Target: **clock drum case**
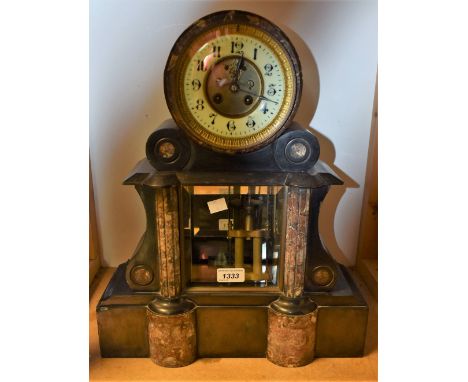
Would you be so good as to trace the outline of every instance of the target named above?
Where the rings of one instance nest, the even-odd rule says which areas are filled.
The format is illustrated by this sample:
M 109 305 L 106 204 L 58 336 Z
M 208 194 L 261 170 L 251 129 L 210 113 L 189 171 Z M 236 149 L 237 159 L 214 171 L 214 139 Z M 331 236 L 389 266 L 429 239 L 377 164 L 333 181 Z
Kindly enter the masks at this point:
M 146 144 L 146 158 L 139 162 L 123 183 L 134 186 L 144 205 L 146 216 L 146 229 L 131 258 L 117 269 L 96 307 L 102 357 L 150 357 L 156 364 L 167 367 L 183 367 L 202 357 L 265 357 L 277 365 L 291 367 L 307 365 L 316 357 L 354 357 L 363 355 L 368 315 L 368 307 L 346 268 L 335 261 L 322 244 L 318 227 L 320 207 L 330 188 L 343 183 L 319 157 L 320 149 L 317 137 L 292 120 L 300 99 L 302 81 L 299 58 L 285 34 L 263 17 L 240 11 L 225 11 L 209 15 L 190 26 L 177 41 L 170 54 L 165 71 L 165 95 L 173 118 L 165 122 L 150 135 Z
M 224 11 L 209 15 L 193 24 L 183 32 L 174 45 L 168 58 L 164 74 L 164 88 L 168 107 L 175 122 L 196 142 L 217 151 L 235 153 L 254 151 L 271 142 L 285 129 L 294 116 L 298 108 L 302 90 L 302 77 L 299 58 L 288 38 L 277 26 L 262 17 L 247 12 L 235 11 Z

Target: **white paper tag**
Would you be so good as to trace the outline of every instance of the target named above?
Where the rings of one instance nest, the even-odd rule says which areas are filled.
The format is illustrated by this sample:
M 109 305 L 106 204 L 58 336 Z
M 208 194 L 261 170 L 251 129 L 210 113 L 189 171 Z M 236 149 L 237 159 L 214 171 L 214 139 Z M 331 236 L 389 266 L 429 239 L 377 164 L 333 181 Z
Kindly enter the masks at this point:
M 245 280 L 245 269 L 243 268 L 218 268 L 217 271 L 217 282 L 244 282 Z
M 219 231 L 228 231 L 229 229 L 229 223 L 228 225 L 229 219 L 219 219 L 218 222 L 219 227 Z M 233 223 L 233 219 L 231 219 L 231 223 Z
M 226 202 L 224 198 L 220 198 L 212 201 L 207 202 L 208 207 L 211 215 L 212 214 L 222 211 L 229 209 L 228 208 Z

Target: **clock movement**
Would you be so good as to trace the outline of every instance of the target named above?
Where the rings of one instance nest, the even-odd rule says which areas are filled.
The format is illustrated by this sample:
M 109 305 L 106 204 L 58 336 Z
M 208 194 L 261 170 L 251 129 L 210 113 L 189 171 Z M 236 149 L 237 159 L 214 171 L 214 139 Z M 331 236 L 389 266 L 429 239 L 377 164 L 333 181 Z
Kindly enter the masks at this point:
M 275 25 L 260 16 L 241 11 L 224 11 L 209 15 L 197 21 L 182 33 L 171 50 L 164 72 L 164 88 L 171 119 L 161 124 L 146 141 L 146 158 L 139 162 L 123 183 L 135 187 L 145 207 L 146 230 L 129 261 L 119 266 L 97 306 L 98 325 L 102 357 L 149 357 L 157 364 L 168 367 L 178 367 L 190 364 L 198 357 L 266 357 L 276 365 L 292 367 L 308 364 L 316 357 L 361 356 L 364 348 L 368 308 L 345 267 L 337 263 L 323 246 L 318 229 L 320 206 L 331 186 L 344 183 L 319 158 L 320 146 L 316 137 L 293 120 L 301 99 L 302 75 L 299 57 L 286 35 Z

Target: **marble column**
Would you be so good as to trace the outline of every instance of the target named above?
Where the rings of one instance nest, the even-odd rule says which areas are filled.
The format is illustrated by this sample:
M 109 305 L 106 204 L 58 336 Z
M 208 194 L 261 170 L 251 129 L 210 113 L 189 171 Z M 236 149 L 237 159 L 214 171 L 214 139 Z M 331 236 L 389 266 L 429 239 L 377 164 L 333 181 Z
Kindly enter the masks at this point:
M 288 187 L 286 223 L 285 228 L 286 234 L 284 253 L 284 274 L 282 295 L 270 305 L 268 313 L 268 333 L 267 358 L 272 362 L 280 366 L 289 367 L 296 367 L 306 365 L 313 360 L 315 352 L 317 305 L 311 300 L 303 295 L 304 287 L 304 278 L 307 249 L 307 233 L 309 214 L 310 188 Z
M 176 186 L 170 186 L 156 189 L 156 224 L 157 252 L 159 263 L 160 294 L 147 306 L 148 338 L 151 358 L 156 364 L 166 367 L 181 367 L 192 363 L 196 358 L 197 345 L 195 303 L 181 298 L 181 266 L 178 200 L 178 191 Z

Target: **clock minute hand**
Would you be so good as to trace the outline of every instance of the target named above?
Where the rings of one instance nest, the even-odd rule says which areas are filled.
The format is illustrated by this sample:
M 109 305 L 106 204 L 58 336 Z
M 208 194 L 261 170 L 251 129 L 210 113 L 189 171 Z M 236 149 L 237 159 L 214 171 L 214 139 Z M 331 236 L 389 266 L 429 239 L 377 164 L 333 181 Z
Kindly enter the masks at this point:
M 268 101 L 273 103 L 278 104 L 278 102 L 270 99 L 262 95 L 257 94 L 241 88 L 239 86 L 238 90 L 248 94 L 259 98 L 263 100 Z

